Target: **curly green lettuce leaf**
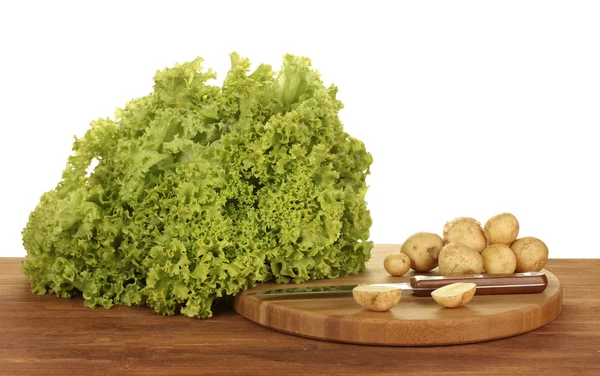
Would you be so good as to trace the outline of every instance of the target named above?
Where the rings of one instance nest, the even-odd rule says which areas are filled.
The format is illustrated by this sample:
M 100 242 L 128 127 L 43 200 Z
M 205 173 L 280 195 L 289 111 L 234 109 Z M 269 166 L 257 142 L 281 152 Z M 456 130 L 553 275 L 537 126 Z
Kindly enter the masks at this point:
M 83 137 L 76 140 L 61 179 L 54 190 L 45 193 L 31 215 L 22 235 L 27 254 L 22 266 L 36 294 L 52 293 L 65 298 L 82 295 L 87 307 L 122 305 L 146 305 L 165 315 L 181 314 L 201 318 L 211 317 L 213 304 L 264 281 L 272 280 L 281 283 L 340 277 L 363 270 L 373 244 L 368 240 L 371 218 L 365 202 L 366 179 L 372 159 L 362 143 L 344 132 L 338 113 L 343 104 L 336 99 L 337 87 L 325 86 L 307 58 L 285 55 L 279 73 L 264 63 L 251 73 L 249 60 L 232 53 L 231 68 L 220 88 L 206 83 L 217 76 L 211 70 L 203 71 L 201 58 L 156 72 L 153 92 L 116 110 L 114 119 L 97 119 Z M 94 159 L 98 164 L 91 173 L 86 172 Z

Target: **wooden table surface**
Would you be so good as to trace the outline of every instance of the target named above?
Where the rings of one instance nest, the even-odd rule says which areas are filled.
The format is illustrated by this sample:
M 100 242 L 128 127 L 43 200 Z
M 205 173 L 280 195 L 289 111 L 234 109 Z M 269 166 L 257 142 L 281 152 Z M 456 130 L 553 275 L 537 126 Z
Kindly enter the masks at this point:
M 555 321 L 535 331 L 511 338 L 469 345 L 418 348 L 365 346 L 324 342 L 287 335 L 261 327 L 239 316 L 227 305 L 217 309 L 212 319 L 200 320 L 183 317 L 162 317 L 146 307 L 116 307 L 109 310 L 84 308 L 82 299 L 64 300 L 51 295 L 39 296 L 30 293 L 28 281 L 20 270 L 20 258 L 0 258 L 0 375 L 102 375 L 125 374 L 139 375 L 292 374 L 360 375 L 371 374 L 416 374 L 529 375 L 564 375 L 577 374 L 600 375 L 600 259 L 586 260 L 551 260 L 546 267 L 560 279 L 564 290 L 563 312 Z

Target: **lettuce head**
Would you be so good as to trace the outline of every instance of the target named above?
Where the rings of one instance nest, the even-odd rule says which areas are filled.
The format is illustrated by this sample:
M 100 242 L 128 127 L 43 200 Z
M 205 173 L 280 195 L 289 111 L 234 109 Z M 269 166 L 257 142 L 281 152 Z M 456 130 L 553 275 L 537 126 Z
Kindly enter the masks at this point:
M 146 305 L 165 315 L 181 314 L 199 318 L 211 317 L 213 304 L 263 281 L 299 283 L 311 279 L 335 278 L 363 270 L 373 245 L 368 241 L 371 218 L 365 202 L 366 180 L 372 160 L 363 143 L 344 132 L 338 113 L 343 104 L 336 97 L 337 87 L 326 87 L 308 58 L 285 55 L 279 72 L 263 64 L 250 73 L 250 61 L 232 53 L 231 68 L 220 87 L 208 82 L 217 76 L 211 69 L 203 70 L 201 58 L 156 72 L 152 93 L 129 102 L 111 118 L 95 120 L 82 138 L 76 139 L 61 180 L 54 189 L 43 194 L 22 233 L 27 255 L 21 266 L 36 294 L 51 293 L 61 297 L 83 296 L 85 306 Z

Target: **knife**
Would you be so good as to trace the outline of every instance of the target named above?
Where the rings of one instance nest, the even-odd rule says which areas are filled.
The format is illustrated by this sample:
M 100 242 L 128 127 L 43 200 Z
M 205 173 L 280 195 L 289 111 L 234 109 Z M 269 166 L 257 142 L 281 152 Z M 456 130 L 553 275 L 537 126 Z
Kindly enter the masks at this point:
M 433 290 L 449 284 L 463 282 L 476 284 L 476 295 L 522 294 L 537 293 L 543 292 L 549 284 L 546 275 L 541 272 L 527 272 L 525 273 L 502 274 L 498 275 L 484 274 L 461 276 L 413 276 L 409 282 L 399 283 L 376 283 L 367 285 L 374 286 L 385 286 L 410 291 L 416 296 L 421 297 L 429 296 Z M 353 288 L 359 284 L 352 285 L 326 286 L 299 287 L 278 289 L 247 293 L 246 296 L 256 296 L 322 294 L 351 294 Z

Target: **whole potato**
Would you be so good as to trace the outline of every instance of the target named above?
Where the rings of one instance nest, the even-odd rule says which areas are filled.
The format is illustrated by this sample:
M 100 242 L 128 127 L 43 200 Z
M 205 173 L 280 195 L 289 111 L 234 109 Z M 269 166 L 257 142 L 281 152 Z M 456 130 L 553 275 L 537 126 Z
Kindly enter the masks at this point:
M 518 221 L 514 215 L 510 213 L 503 213 L 491 217 L 486 223 L 484 227 L 484 234 L 488 244 L 500 244 L 509 245 L 517 239 L 520 227 Z
M 419 272 L 425 272 L 435 268 L 438 264 L 435 254 L 436 256 L 445 244 L 442 238 L 435 233 L 419 232 L 412 235 L 402 244 L 401 253 L 405 254 L 411 259 L 411 268 Z
M 480 274 L 483 270 L 483 259 L 480 253 L 463 244 L 457 243 L 450 243 L 443 247 L 443 248 L 439 254 L 438 260 L 440 273 L 444 276 L 455 276 Z
M 445 224 L 443 234 L 444 239 L 446 243 L 458 243 L 463 244 L 480 253 L 487 247 L 487 241 L 480 223 L 473 218 L 465 217 L 459 217 Z
M 395 276 L 401 276 L 405 274 L 410 270 L 411 266 L 411 260 L 406 254 L 400 253 L 395 253 L 387 256 L 384 260 L 384 268 L 390 275 Z
M 483 259 L 484 269 L 486 274 L 509 274 L 514 273 L 517 263 L 515 255 L 511 249 L 511 248 L 503 244 L 494 244 L 489 246 L 483 251 L 481 255 Z
M 548 248 L 544 242 L 534 237 L 525 237 L 515 240 L 510 246 L 516 258 L 516 262 L 517 262 L 515 271 L 520 273 L 523 272 L 534 272 L 542 270 L 548 261 Z

